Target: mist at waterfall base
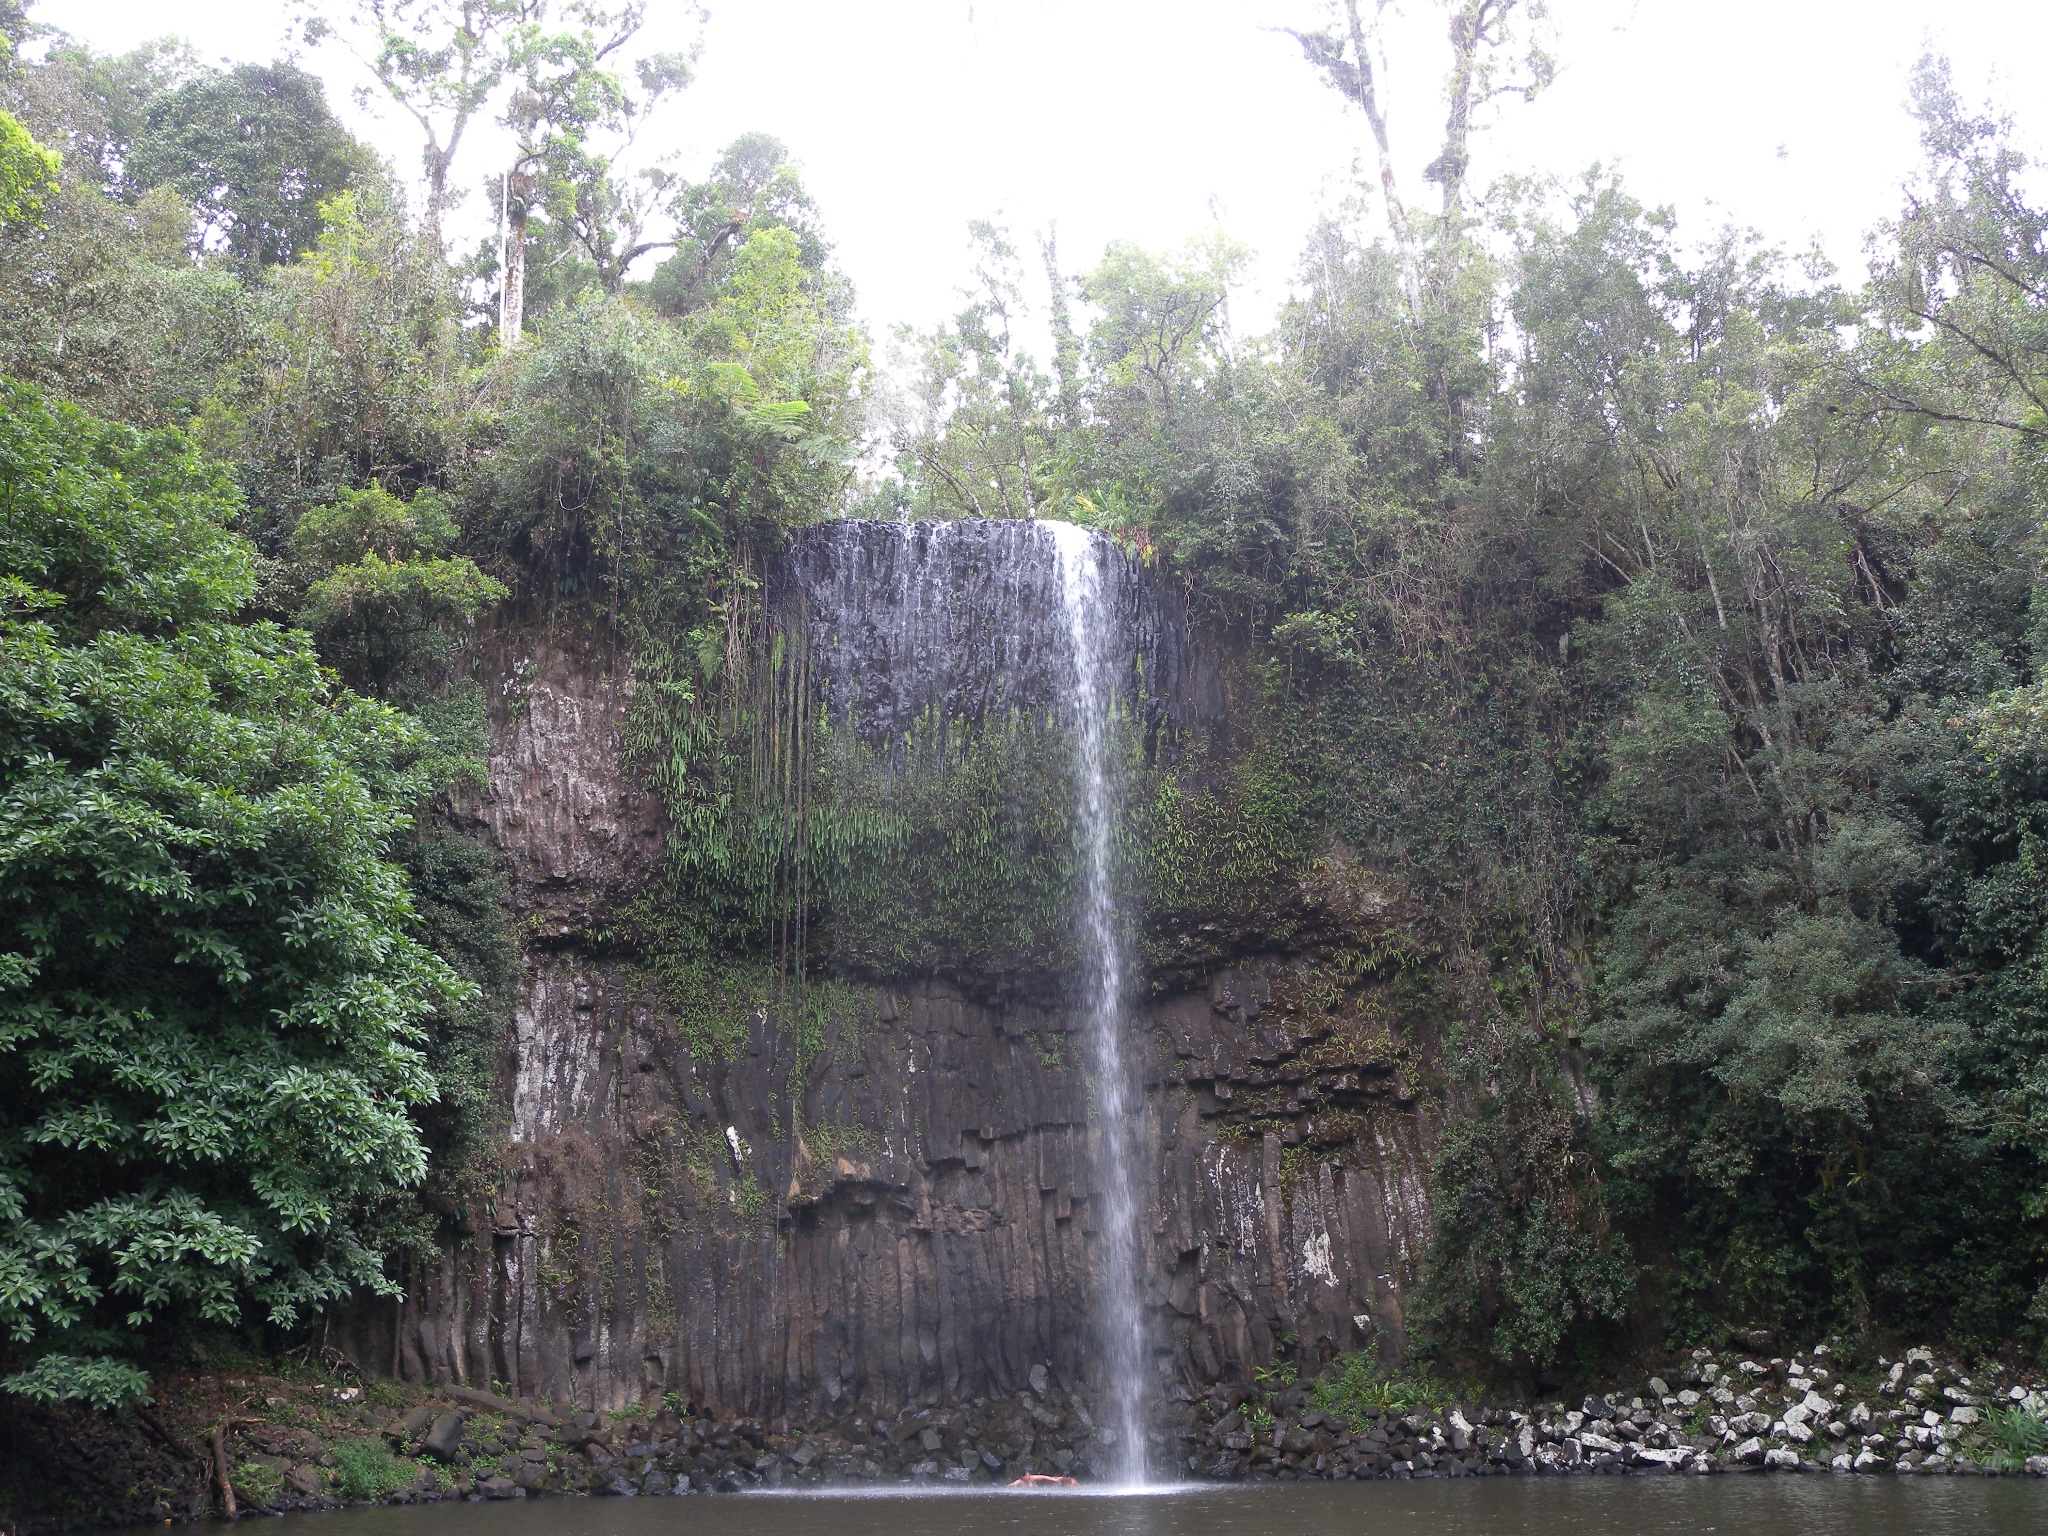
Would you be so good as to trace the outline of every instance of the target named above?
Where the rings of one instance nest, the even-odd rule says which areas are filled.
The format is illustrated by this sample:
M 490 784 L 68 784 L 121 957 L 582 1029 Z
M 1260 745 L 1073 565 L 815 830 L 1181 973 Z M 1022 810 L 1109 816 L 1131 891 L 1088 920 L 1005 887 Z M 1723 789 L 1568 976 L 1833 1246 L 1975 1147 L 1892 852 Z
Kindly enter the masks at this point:
M 1426 1482 L 1228 1484 L 1107 1497 L 1076 1491 L 1021 1493 L 888 1489 L 867 1492 L 771 1493 L 667 1499 L 541 1499 L 521 1502 L 373 1508 L 281 1517 L 285 1526 L 309 1521 L 303 1536 L 704 1536 L 1205 1536 L 1661 1536 L 2031 1536 L 2048 1527 L 2048 1488 L 2025 1479 L 1819 1477 L 1487 1478 Z

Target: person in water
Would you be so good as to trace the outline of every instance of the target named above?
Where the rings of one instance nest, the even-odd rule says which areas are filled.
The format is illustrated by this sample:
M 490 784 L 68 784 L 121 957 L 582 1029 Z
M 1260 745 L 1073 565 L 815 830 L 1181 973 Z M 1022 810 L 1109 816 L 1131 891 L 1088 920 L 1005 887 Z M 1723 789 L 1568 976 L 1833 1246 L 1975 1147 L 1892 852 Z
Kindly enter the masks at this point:
M 1071 1487 L 1077 1485 L 1077 1480 L 1071 1476 L 1058 1476 L 1039 1474 L 1025 1474 L 1007 1485 L 1012 1488 L 1059 1487 Z

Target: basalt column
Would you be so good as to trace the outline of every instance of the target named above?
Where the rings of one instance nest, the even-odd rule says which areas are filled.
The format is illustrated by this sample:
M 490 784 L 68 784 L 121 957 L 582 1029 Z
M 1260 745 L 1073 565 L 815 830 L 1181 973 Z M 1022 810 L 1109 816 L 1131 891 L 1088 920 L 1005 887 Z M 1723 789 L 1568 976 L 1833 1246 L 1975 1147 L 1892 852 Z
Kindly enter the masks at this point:
M 1179 1394 L 1250 1376 L 1279 1350 L 1401 1349 L 1404 1293 L 1427 1229 L 1420 1182 L 1432 1134 L 1424 1039 L 1408 1032 L 1372 968 L 1412 924 L 1398 886 L 1332 844 L 1228 912 L 1163 930 L 1133 867 L 1137 818 L 1175 815 L 1186 860 L 1231 829 L 1247 731 L 1232 732 L 1228 689 L 1153 573 L 1094 534 L 1043 523 L 839 523 L 800 530 L 761 574 L 757 613 L 708 677 L 740 702 L 699 722 L 675 791 L 655 792 L 624 751 L 634 669 L 595 625 L 500 632 L 482 650 L 492 743 L 490 784 L 461 810 L 506 859 L 524 942 L 523 973 L 503 1055 L 509 1134 L 496 1191 L 457 1217 L 441 1262 L 418 1271 L 395 1315 L 366 1308 L 352 1323 L 356 1358 L 406 1376 L 506 1386 L 605 1407 L 669 1392 L 717 1412 L 807 1416 L 1088 1387 L 1098 1476 L 1131 1476 L 1164 1473 L 1183 1455 L 1164 1431 Z M 641 934 L 656 892 L 680 920 L 723 914 L 697 949 L 663 952 Z

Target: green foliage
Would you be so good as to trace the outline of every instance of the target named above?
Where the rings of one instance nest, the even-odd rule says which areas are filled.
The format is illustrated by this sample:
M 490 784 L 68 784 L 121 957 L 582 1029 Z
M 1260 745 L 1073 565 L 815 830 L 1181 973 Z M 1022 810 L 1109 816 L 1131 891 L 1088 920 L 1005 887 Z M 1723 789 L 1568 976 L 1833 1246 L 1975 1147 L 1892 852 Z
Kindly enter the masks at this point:
M 5 1378 L 5 1389 L 18 1395 L 43 1402 L 81 1402 L 103 1411 L 124 1409 L 149 1400 L 150 1377 L 146 1371 L 128 1361 L 101 1355 L 84 1356 L 59 1353 L 42 1354 L 30 1367 Z
M 1984 1410 L 1984 1422 L 1999 1447 L 1985 1463 L 1996 1470 L 2007 1472 L 2020 1472 L 2029 1458 L 2048 1455 L 2048 1418 L 2022 1405 L 1992 1406 Z
M 664 101 L 690 84 L 694 53 L 649 53 L 627 62 L 626 50 L 645 20 L 644 6 L 608 6 L 585 2 L 550 18 L 545 4 L 522 7 L 504 59 L 513 83 L 500 120 L 513 134 L 517 147 L 502 188 L 508 220 L 502 344 L 517 340 L 529 243 L 543 267 L 588 274 L 605 293 L 619 295 L 631 268 L 643 256 L 673 243 L 650 232 L 649 225 L 675 194 L 677 178 L 666 163 L 629 167 L 628 155 Z
M 339 194 L 320 205 L 321 232 L 304 259 L 271 270 L 251 302 L 249 351 L 215 392 L 207 420 L 210 445 L 236 459 L 265 516 L 255 536 L 273 554 L 300 511 L 362 486 L 376 484 L 405 501 L 418 486 L 446 483 L 456 438 L 473 429 L 461 422 L 462 377 L 455 300 L 437 250 L 404 219 L 403 206 L 387 188 L 374 184 Z
M 309 588 L 302 616 L 310 629 L 362 646 L 376 657 L 346 671 L 375 672 L 381 682 L 411 658 L 413 637 L 451 620 L 466 620 L 506 594 L 503 585 L 480 573 L 466 558 L 388 561 L 374 552 L 319 579 Z
M 519 960 L 511 932 L 508 883 L 497 856 L 477 838 L 425 821 L 396 844 L 420 918 L 420 940 L 473 989 L 436 1010 L 424 1023 L 423 1052 L 434 1081 L 433 1101 L 417 1114 L 429 1152 L 429 1190 L 454 1194 L 479 1177 L 497 1149 L 507 1113 L 497 1094 L 498 1061 Z
M 422 490 L 407 504 L 378 487 L 343 492 L 334 502 L 302 512 L 285 546 L 308 581 L 297 616 L 321 644 L 322 654 L 351 685 L 388 698 L 401 685 L 411 697 L 450 660 L 464 628 L 484 609 L 508 595 L 504 585 L 483 574 L 469 558 L 447 554 L 459 532 L 440 495 Z
M 69 178 L 68 173 L 39 216 L 40 229 L 25 222 L 0 224 L 0 370 L 127 421 L 148 426 L 188 420 L 231 366 L 244 341 L 241 285 L 231 273 L 193 264 L 186 252 L 187 212 L 170 193 L 151 193 L 129 207 Z
M 340 43 L 371 71 L 385 94 L 421 129 L 428 237 L 438 257 L 454 159 L 468 127 L 515 71 L 520 50 L 545 10 L 506 0 L 477 0 L 452 6 L 441 0 L 348 0 L 330 7 L 308 7 L 303 33 L 309 44 Z
M 1522 1370 L 1552 1366 L 1573 1355 L 1596 1355 L 1605 1329 L 1626 1319 L 1636 1276 L 1627 1240 L 1609 1228 L 1588 1126 L 1570 1111 L 1555 1065 L 1502 1018 L 1454 1038 L 1459 1080 L 1488 1086 L 1441 1134 L 1430 1174 L 1436 1202 L 1429 1254 L 1429 1285 L 1415 1319 L 1440 1354 L 1495 1362 Z
M 594 292 L 547 320 L 523 353 L 503 423 L 505 443 L 474 487 L 503 564 L 492 571 L 546 603 L 579 598 L 629 621 L 633 645 L 658 696 L 678 699 L 703 681 L 700 640 L 714 645 L 750 589 L 750 565 L 787 525 L 820 517 L 838 490 L 855 419 L 852 380 L 862 358 L 858 339 L 833 309 L 837 299 L 802 267 L 794 236 L 769 228 L 746 243 L 722 292 L 680 325 L 648 316 Z
M 791 966 L 818 965 L 869 975 L 916 975 L 951 970 L 982 976 L 1052 977 L 1073 967 L 1073 894 L 1077 865 L 1068 729 L 1049 712 L 1016 713 L 970 725 L 928 714 L 899 739 L 871 746 L 852 721 L 832 722 L 807 712 L 801 642 L 771 630 L 757 648 L 722 661 L 725 707 L 716 728 L 705 718 L 644 769 L 668 806 L 674 831 L 665 882 L 644 901 L 641 925 L 690 977 L 671 994 L 713 996 L 696 978 L 702 955 L 770 951 Z M 1192 751 L 1173 763 L 1146 765 L 1138 732 L 1124 719 L 1117 729 L 1135 804 L 1118 828 L 1118 879 L 1134 896 L 1132 922 L 1161 966 L 1189 967 L 1223 954 L 1229 938 L 1194 952 L 1188 936 L 1198 930 L 1239 935 L 1270 921 L 1279 890 L 1307 860 L 1311 827 L 1295 782 L 1271 759 L 1246 753 L 1214 772 Z
M 755 234 L 774 227 L 795 235 L 798 261 L 810 272 L 824 273 L 827 253 L 816 209 L 781 143 L 766 134 L 743 134 L 723 151 L 705 181 L 685 185 L 672 196 L 680 228 L 675 250 L 656 270 L 648 286 L 649 295 L 666 314 L 686 315 L 712 301 L 731 277 L 739 254 Z
M 1111 243 L 1098 267 L 1080 284 L 1081 295 L 1097 308 L 1100 317 L 1089 335 L 1089 357 L 1113 418 L 1127 428 L 1140 425 L 1154 411 L 1170 416 L 1185 395 L 1200 388 L 1223 362 L 1220 346 L 1229 285 L 1249 259 L 1249 253 L 1218 236 L 1192 246 L 1181 260 L 1163 260 L 1127 243 Z
M 266 265 L 286 263 L 312 248 L 322 227 L 321 205 L 371 178 L 376 168 L 369 151 L 345 131 L 329 110 L 318 78 L 283 62 L 207 71 L 163 91 L 150 101 L 123 158 L 122 181 L 134 190 L 167 187 L 192 209 L 196 244 L 203 249 L 221 248 L 239 260 Z
M 298 559 L 337 568 L 372 556 L 393 566 L 421 556 L 445 554 L 458 536 L 458 529 L 443 498 L 427 490 L 404 503 L 378 486 L 342 492 L 333 502 L 301 513 L 286 546 Z
M 233 1469 L 233 1485 L 243 1498 L 267 1506 L 274 1502 L 283 1488 L 283 1472 L 264 1462 L 248 1461 Z
M 374 159 L 333 117 L 318 79 L 288 63 L 201 68 L 188 48 L 165 40 L 116 58 L 101 55 L 59 36 L 43 57 L 21 68 L 14 92 L 24 124 L 67 146 L 64 195 L 94 194 L 132 207 L 154 192 L 183 206 L 186 238 L 197 251 L 218 251 L 251 265 L 285 263 L 309 248 L 320 227 L 319 204 L 352 187 L 365 185 L 379 174 Z M 57 193 L 57 163 L 53 157 L 37 181 Z
M 191 210 L 126 173 L 205 179 L 218 167 L 192 136 L 235 85 L 167 47 L 116 60 L 59 48 L 22 79 L 24 121 L 52 124 L 79 153 L 46 239 L 0 230 L 6 362 L 62 393 L 144 423 L 197 418 L 207 447 L 233 461 L 251 500 L 241 522 L 262 550 L 260 603 L 313 631 L 322 659 L 351 685 L 407 707 L 424 733 L 413 767 L 422 786 L 478 777 L 482 758 L 482 694 L 458 676 L 471 620 L 510 589 L 544 607 L 598 597 L 624 616 L 651 695 L 673 627 L 690 640 L 787 522 L 816 516 L 843 483 L 860 346 L 787 158 L 764 141 L 737 144 L 691 204 L 702 215 L 755 198 L 747 229 L 720 247 L 680 326 L 595 297 L 543 333 L 481 397 L 467 364 L 483 354 L 455 324 L 459 309 L 433 229 L 410 228 L 391 189 L 373 177 L 309 205 L 317 239 L 259 279 L 187 255 Z M 434 1010 L 424 1042 L 440 1100 L 420 1118 L 446 1186 L 476 1177 L 499 1111 L 489 1096 L 508 973 L 502 875 L 482 851 L 431 820 L 395 843 L 411 874 L 427 940 L 483 993 Z M 487 109 L 511 70 L 549 68 L 550 28 L 521 30 L 512 9 L 480 7 L 469 30 L 442 31 L 437 7 L 396 6 L 355 16 L 385 86 L 447 129 Z M 430 146 L 430 217 L 444 205 L 451 136 Z M 618 222 L 583 230 L 584 209 L 563 207 L 564 231 L 601 234 Z M 668 87 L 682 81 L 674 60 L 655 63 Z
M 833 979 L 793 974 L 757 957 L 708 957 L 685 948 L 658 949 L 653 970 L 683 1040 L 704 1061 L 730 1061 L 746 1049 L 753 1030 L 768 1027 L 787 1032 L 793 1045 L 792 1080 L 799 1080 L 826 1044 L 828 1031 L 838 1028 L 843 1048 L 857 1038 L 859 1011 L 866 998 L 860 989 Z
M 58 155 L 35 141 L 28 131 L 11 115 L 0 110 L 0 226 L 38 220 L 48 197 L 57 190 Z
M 15 1345 L 33 1354 L 118 1352 L 151 1327 L 197 1317 L 228 1324 L 248 1314 L 285 1327 L 358 1287 L 385 1288 L 379 1254 L 364 1240 L 365 1207 L 422 1177 L 425 1156 L 409 1112 L 433 1092 L 416 1044 L 422 1016 L 465 1001 L 469 989 L 412 937 L 413 906 L 389 850 L 424 790 L 417 733 L 390 710 L 332 689 L 300 635 L 236 618 L 255 588 L 251 551 L 224 526 L 237 512 L 234 492 L 177 434 L 112 427 L 9 384 L 0 435 L 0 652 L 0 1067 L 10 1085 L 0 1126 L 0 1313 Z M 47 1384 L 48 1372 L 16 1378 L 23 1391 Z
M 1434 1004 L 1452 1020 L 1438 1068 L 1453 1114 L 1433 1167 L 1434 1234 L 1419 1317 L 1442 1350 L 1538 1372 L 1587 1363 L 1648 1311 L 1678 1340 L 1732 1317 L 1797 1329 L 1924 1329 L 1985 1349 L 2048 1316 L 2039 905 L 2034 895 L 2043 711 L 2038 683 L 2042 230 L 2003 124 L 1962 111 L 1940 65 L 1917 76 L 1930 170 L 1868 292 L 1852 295 L 1730 235 L 1695 250 L 1610 180 L 1502 190 L 1487 252 L 1468 239 L 1448 157 L 1444 223 L 1420 228 L 1396 208 L 1394 250 L 1319 230 L 1295 301 L 1263 348 L 1223 332 L 1229 253 L 1173 264 L 1118 248 L 1078 286 L 1053 277 L 1057 389 L 1009 344 L 1021 284 L 1001 233 L 981 230 L 982 290 L 954 326 L 922 340 L 920 414 L 898 428 L 902 506 L 981 514 L 1071 503 L 1185 581 L 1194 618 L 1244 638 L 1265 710 L 1229 775 L 1153 781 L 1136 846 L 1148 871 L 1155 970 L 1215 893 L 1231 908 L 1327 836 L 1408 887 L 1433 919 Z M 1070 294 L 1094 310 L 1084 348 L 1064 331 Z M 1321 68 L 1349 57 L 1325 36 Z
M 1277 1359 L 1254 1369 L 1254 1379 L 1257 1385 L 1269 1391 L 1283 1389 L 1294 1384 L 1298 1371 L 1293 1361 L 1286 1359 Z
M 1319 986 L 1398 963 L 1391 994 L 1443 1047 L 1402 1061 L 1450 1109 L 1430 1177 L 1436 1218 L 1416 1320 L 1445 1357 L 1556 1375 L 1659 1327 L 1675 1343 L 1741 1325 L 1942 1336 L 1977 1349 L 2048 1337 L 2048 1011 L 2042 955 L 2048 700 L 2042 679 L 2048 248 L 2006 125 L 1964 110 L 1938 61 L 1915 75 L 1928 168 L 1857 293 L 1726 234 L 1696 248 L 1611 179 L 1499 188 L 1480 226 L 1465 205 L 1469 108 L 1506 80 L 1536 90 L 1549 65 L 1509 16 L 1459 33 L 1436 219 L 1387 198 L 1392 244 L 1322 225 L 1271 337 L 1229 333 L 1237 250 L 1215 241 L 1164 258 L 1118 244 L 1078 278 L 1043 244 L 1050 357 L 1027 354 L 1024 261 L 1000 227 L 973 228 L 974 291 L 946 326 L 904 338 L 886 429 L 894 474 L 860 483 L 869 360 L 812 206 L 781 144 L 748 135 L 697 180 L 622 159 L 624 141 L 690 74 L 680 55 L 620 67 L 639 9 L 363 0 L 312 28 L 348 38 L 425 137 L 421 225 L 292 67 L 212 71 L 172 44 L 109 59 L 59 41 L 7 77 L 0 127 L 0 371 L 153 435 L 132 436 L 10 391 L 0 555 L 0 905 L 11 969 L 0 974 L 3 1314 L 25 1342 L 16 1389 L 115 1402 L 143 1389 L 118 1355 L 183 1316 L 295 1318 L 359 1282 L 489 1174 L 495 1057 L 514 969 L 503 870 L 426 805 L 482 772 L 484 697 L 462 674 L 471 625 L 496 604 L 604 634 L 631 663 L 630 761 L 669 811 L 668 857 L 652 887 L 586 937 L 643 956 L 696 1051 L 729 1057 L 758 1024 L 793 1033 L 803 1063 L 859 1023 L 851 973 L 1059 974 L 1071 963 L 1071 750 L 1052 717 L 926 722 L 884 750 L 811 712 L 802 644 L 764 613 L 760 582 L 790 528 L 858 505 L 884 515 L 1069 516 L 1102 529 L 1169 580 L 1222 666 L 1231 730 L 1145 762 L 1133 738 L 1119 864 L 1153 980 L 1172 985 L 1250 949 L 1311 948 Z M 520 146 L 506 186 L 532 275 L 527 342 L 500 349 L 441 248 L 457 147 L 480 114 L 501 116 Z M 1295 930 L 1311 886 L 1339 867 L 1398 897 L 1398 938 Z M 1378 124 L 1364 31 L 1300 36 L 1313 65 Z M 1422 1388 L 1352 1358 L 1316 1389 L 1391 1407 Z M 815 1126 L 813 1151 L 858 1150 L 857 1127 Z M 674 236 L 674 252 L 643 286 L 633 267 Z M 748 1177 L 732 1207 L 751 1220 L 768 1196 Z
M 1674 417 L 1622 439 L 1676 467 L 1652 522 L 1639 500 L 1605 547 L 1629 579 L 1579 631 L 1592 681 L 1609 694 L 1604 787 L 1589 807 L 1608 903 L 1585 1039 L 1611 1092 L 1603 1140 L 1618 1194 L 1688 1258 L 1681 1272 L 1702 1305 L 1793 1326 L 1942 1330 L 1970 1348 L 2011 1336 L 2048 1269 L 2035 1201 L 2042 1164 L 2017 1130 L 2044 1046 L 2033 962 L 2041 916 L 2022 890 L 2031 854 L 2034 766 L 2022 742 L 1994 769 L 1978 757 L 1968 726 L 2030 677 L 2030 573 L 2039 566 L 2033 487 L 1931 424 L 1935 406 L 1899 404 L 1948 372 L 1945 342 L 1907 351 L 1879 328 L 1858 357 L 1841 358 L 1828 303 L 1773 290 L 1756 263 L 1694 278 L 1664 259 L 1633 343 Z M 1972 475 L 1971 510 L 1944 516 L 1914 504 L 1919 473 Z M 2000 324 L 1995 298 L 1978 290 L 1953 316 L 1957 327 Z M 1996 181 L 2009 162 L 1967 158 L 1943 180 Z M 1879 408 L 1844 408 L 1842 373 L 1875 383 Z M 2021 333 L 2005 335 L 2015 366 L 2041 368 Z M 1869 518 L 1859 508 L 1891 498 L 1896 510 Z M 1935 125 L 1931 149 L 1960 130 Z M 1639 408 L 1616 389 L 1611 410 Z
M 1421 1410 L 1441 1412 L 1460 1396 L 1467 1396 L 1425 1367 L 1418 1366 L 1391 1373 L 1368 1351 L 1351 1351 L 1338 1355 L 1309 1386 L 1310 1405 L 1327 1415 L 1343 1418 L 1355 1426 L 1368 1416 L 1405 1415 Z
M 1144 956 L 1157 978 L 1226 959 L 1231 947 L 1256 928 L 1267 942 L 1285 942 L 1285 888 L 1299 879 L 1312 854 L 1317 823 L 1306 801 L 1302 773 L 1263 741 L 1215 763 L 1199 744 L 1175 762 L 1137 775 L 1144 798 L 1120 830 L 1122 859 L 1131 868 L 1142 911 Z M 1198 935 L 1220 936 L 1205 945 Z
M 662 947 L 654 968 L 665 1000 L 675 1016 L 679 1034 L 693 1053 L 707 1060 L 731 1060 L 745 1048 L 749 1027 L 769 1008 L 778 990 L 779 975 L 764 968 L 713 960 L 682 947 Z
M 977 290 L 951 324 L 924 335 L 899 335 L 899 362 L 914 365 L 913 385 L 891 414 L 890 438 L 905 485 L 883 489 L 883 498 L 909 496 L 901 511 L 916 515 L 1020 517 L 1060 509 L 1061 428 L 1079 424 L 1055 415 L 1050 384 L 1030 356 L 1017 348 L 1013 329 L 1025 310 L 1017 255 L 1006 230 L 981 221 L 969 226 L 976 253 Z M 883 507 L 877 515 L 899 515 L 897 508 Z
M 346 1439 L 333 1445 L 333 1492 L 341 1498 L 352 1501 L 375 1501 L 384 1499 L 414 1483 L 422 1470 L 421 1463 L 400 1459 L 379 1442 L 367 1439 Z

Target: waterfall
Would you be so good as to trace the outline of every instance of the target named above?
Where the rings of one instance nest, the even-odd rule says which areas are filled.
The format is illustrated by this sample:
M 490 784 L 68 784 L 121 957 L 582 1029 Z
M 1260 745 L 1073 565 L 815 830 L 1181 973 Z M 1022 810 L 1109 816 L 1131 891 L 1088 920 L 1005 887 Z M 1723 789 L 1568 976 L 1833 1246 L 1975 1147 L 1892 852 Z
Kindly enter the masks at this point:
M 1190 702 L 1190 659 L 1184 623 L 1163 603 L 1144 569 L 1098 536 L 1068 524 L 981 520 L 898 522 L 844 520 L 799 529 L 770 577 L 770 607 L 785 632 L 804 635 L 815 696 L 832 718 L 872 744 L 898 739 L 929 709 L 970 724 L 1014 710 L 1037 710 L 1069 697 L 1071 644 L 1058 550 L 1070 541 L 1082 553 L 1093 546 L 1100 625 L 1094 632 L 1105 696 L 1113 690 L 1141 714 L 1141 723 L 1154 743 L 1181 730 Z
M 1082 1008 L 1094 1056 L 1096 1129 L 1100 1160 L 1094 1176 L 1103 1203 L 1100 1230 L 1104 1247 L 1096 1303 L 1103 1348 L 1103 1377 L 1116 1435 L 1113 1447 L 1114 1480 L 1127 1486 L 1144 1482 L 1146 1469 L 1144 1397 L 1149 1364 L 1140 1294 L 1139 1234 L 1140 1202 L 1133 1171 L 1132 1120 L 1142 1107 L 1124 1052 L 1125 987 L 1129 967 L 1115 881 L 1114 834 L 1121 803 L 1111 717 L 1116 694 L 1117 629 L 1103 574 L 1108 542 L 1075 524 L 1040 522 L 1055 546 L 1074 672 L 1075 801 L 1078 854 L 1077 930 L 1082 966 Z
M 1098 1237 L 1088 1292 L 1093 1364 L 1111 1481 L 1129 1487 L 1145 1481 L 1147 1392 L 1154 1379 L 1142 1295 L 1142 1090 L 1126 1041 L 1127 992 L 1137 978 L 1118 890 L 1117 837 L 1127 757 L 1141 748 L 1149 761 L 1170 759 L 1185 725 L 1201 717 L 1186 626 L 1143 568 L 1097 532 L 1062 522 L 961 520 L 948 522 L 833 522 L 797 531 L 771 583 L 770 608 L 808 678 L 809 701 L 840 731 L 891 762 L 902 762 L 906 738 L 933 718 L 975 729 L 1024 714 L 1056 723 L 1072 741 L 1071 806 L 1075 857 L 1071 959 L 1061 977 L 1088 1047 L 1094 1147 L 1091 1197 Z

